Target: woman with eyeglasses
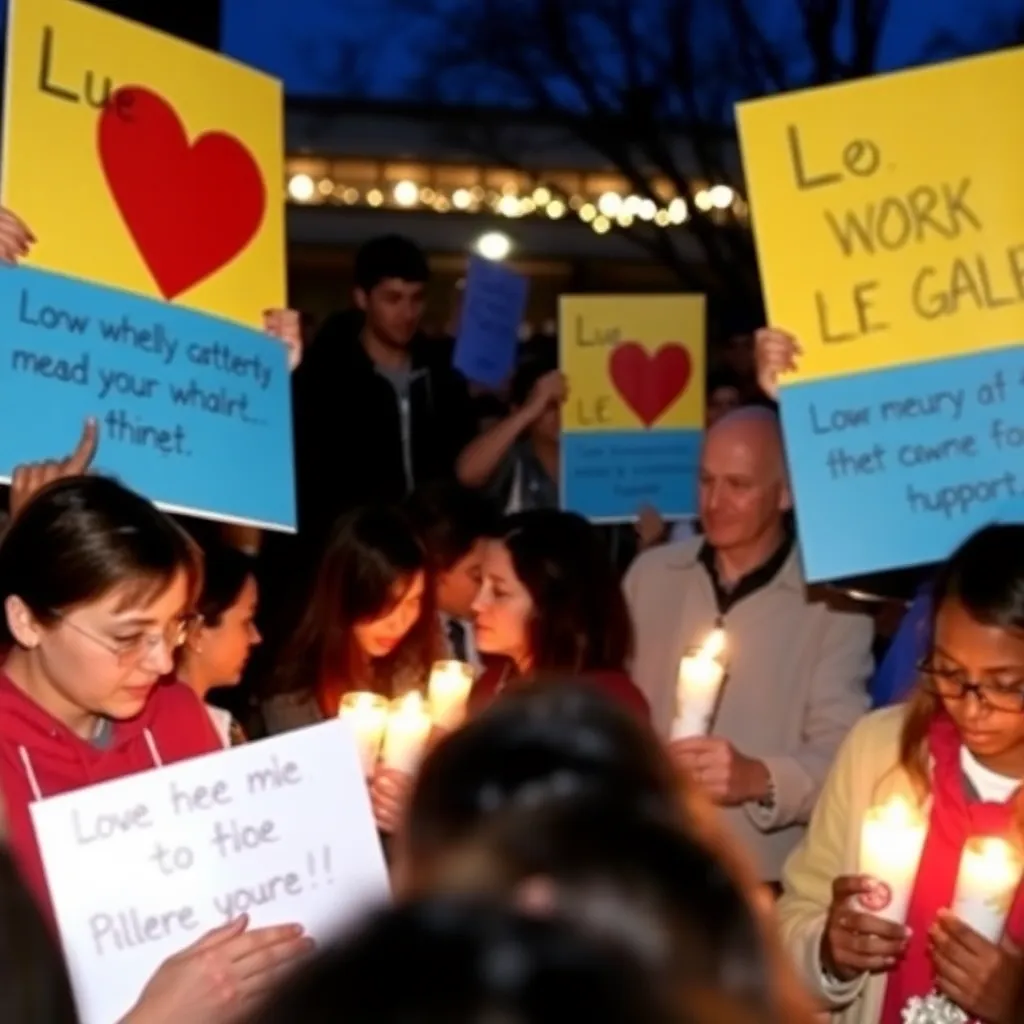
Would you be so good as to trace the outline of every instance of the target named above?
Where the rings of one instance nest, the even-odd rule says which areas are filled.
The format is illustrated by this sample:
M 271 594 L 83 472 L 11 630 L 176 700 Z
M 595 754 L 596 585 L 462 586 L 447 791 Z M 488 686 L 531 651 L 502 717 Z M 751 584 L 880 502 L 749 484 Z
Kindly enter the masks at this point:
M 5 652 L 0 679 L 0 796 L 6 809 L 9 849 L 31 893 L 52 923 L 53 913 L 30 812 L 32 802 L 220 749 L 222 744 L 201 700 L 183 683 L 164 681 L 188 632 L 188 615 L 201 584 L 201 565 L 196 548 L 184 533 L 149 503 L 108 478 L 81 476 L 54 482 L 37 493 L 15 519 L 0 545 L 0 644 Z M 164 962 L 124 1021 L 139 1024 L 169 1020 L 217 1021 L 275 980 L 275 968 L 307 949 L 299 927 L 249 930 L 244 917 L 203 937 L 199 943 Z
M 941 569 L 935 582 L 931 648 L 919 667 L 919 684 L 908 703 L 869 714 L 852 732 L 837 759 L 804 839 L 787 864 L 779 910 L 783 939 L 803 969 L 805 981 L 843 1024 L 901 1024 L 905 1021 L 979 1021 L 985 1024 L 1008 1024 L 1024 1020 L 1024 896 L 1018 887 L 1002 941 L 993 944 L 950 914 L 963 850 L 971 838 L 997 836 L 1020 844 L 1024 829 L 1024 525 L 989 526 L 968 539 Z M 928 829 L 904 926 L 889 923 L 864 908 L 883 909 L 891 895 L 883 880 L 865 876 L 858 861 L 862 823 L 869 809 L 899 797 L 920 808 Z M 960 1015 L 914 1017 L 937 993 L 945 997 L 947 1009 L 959 1008 Z

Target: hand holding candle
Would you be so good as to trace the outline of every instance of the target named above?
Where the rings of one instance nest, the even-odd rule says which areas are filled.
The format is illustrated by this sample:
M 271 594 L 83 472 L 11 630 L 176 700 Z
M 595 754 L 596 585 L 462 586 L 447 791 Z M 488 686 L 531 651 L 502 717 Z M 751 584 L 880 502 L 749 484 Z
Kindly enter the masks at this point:
M 1007 841 L 997 838 L 978 838 L 968 841 L 963 852 L 952 910 L 954 915 L 991 943 L 996 944 L 1001 939 L 1013 900 L 1024 873 L 1024 860 L 1018 850 Z
M 438 662 L 433 666 L 428 683 L 428 697 L 431 715 L 435 724 L 441 728 L 450 731 L 459 727 L 464 719 L 467 701 L 474 682 L 474 673 L 471 666 L 463 662 L 451 660 Z
M 432 728 L 433 723 L 421 693 L 414 691 L 391 702 L 383 744 L 381 759 L 383 767 L 408 774 L 415 774 Z
M 725 635 L 723 629 L 715 629 L 709 635 L 700 649 L 683 657 L 680 664 L 677 686 L 677 712 L 672 728 L 672 740 L 678 740 L 704 736 L 708 734 L 725 674 L 725 669 L 720 659 L 725 647 Z
M 379 754 L 388 718 L 388 702 L 382 697 L 372 692 L 360 691 L 346 694 L 342 699 L 339 714 L 353 729 L 359 751 L 364 773 L 368 778 L 373 774 Z
M 871 878 L 878 884 L 870 894 L 861 894 L 854 898 L 859 910 L 897 924 L 904 924 L 927 832 L 927 825 L 922 814 L 904 798 L 896 795 L 885 804 L 868 810 L 862 825 L 859 868 L 862 874 Z

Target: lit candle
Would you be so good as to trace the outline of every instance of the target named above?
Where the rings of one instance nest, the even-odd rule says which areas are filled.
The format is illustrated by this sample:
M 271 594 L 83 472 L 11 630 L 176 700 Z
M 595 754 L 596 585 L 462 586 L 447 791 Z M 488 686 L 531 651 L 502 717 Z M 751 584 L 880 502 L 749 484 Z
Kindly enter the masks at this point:
M 725 674 L 725 668 L 720 659 L 725 647 L 725 632 L 721 629 L 715 629 L 709 635 L 702 646 L 696 651 L 686 655 L 681 659 L 677 684 L 677 710 L 671 733 L 673 740 L 704 736 L 708 734 Z
M 414 691 L 392 702 L 388 716 L 381 759 L 384 767 L 412 775 L 417 770 L 422 753 L 432 728 L 432 720 L 421 693 Z
M 428 698 L 432 717 L 435 724 L 449 731 L 458 727 L 464 719 L 467 701 L 474 681 L 474 673 L 471 666 L 460 661 L 450 660 L 435 663 L 431 672 L 428 685 Z
M 1024 862 L 1019 851 L 1010 843 L 998 838 L 977 838 L 968 841 L 963 852 L 952 910 L 957 917 L 990 942 L 998 943 L 1002 937 L 1007 917 L 1024 871 Z
M 339 710 L 339 716 L 346 720 L 354 732 L 364 772 L 367 777 L 371 776 L 375 768 L 388 719 L 388 701 L 375 693 L 362 691 L 349 693 L 343 696 Z
M 902 796 L 894 796 L 886 804 L 869 809 L 862 824 L 859 871 L 877 882 L 875 891 L 858 895 L 855 899 L 858 908 L 869 914 L 897 924 L 904 924 L 927 832 L 927 824 L 917 809 Z

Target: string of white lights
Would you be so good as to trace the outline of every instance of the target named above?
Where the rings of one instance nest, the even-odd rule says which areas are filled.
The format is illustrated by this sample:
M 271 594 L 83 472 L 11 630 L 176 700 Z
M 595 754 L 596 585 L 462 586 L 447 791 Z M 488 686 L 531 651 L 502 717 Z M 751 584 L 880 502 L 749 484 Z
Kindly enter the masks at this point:
M 542 184 L 525 193 L 512 184 L 500 190 L 481 186 L 463 187 L 447 190 L 421 185 L 409 179 L 362 188 L 326 177 L 316 178 L 307 173 L 293 173 L 287 179 L 287 194 L 290 201 L 302 205 L 337 205 L 429 211 L 442 214 L 451 212 L 492 214 L 511 219 L 533 216 L 557 220 L 572 215 L 601 235 L 616 225 L 626 228 L 638 221 L 649 222 L 663 228 L 684 225 L 691 217 L 689 202 L 680 196 L 658 203 L 650 198 L 608 191 L 592 196 L 577 194 L 562 196 Z M 704 214 L 722 219 L 746 219 L 747 207 L 742 197 L 730 185 L 718 184 L 698 190 L 693 197 L 693 205 Z

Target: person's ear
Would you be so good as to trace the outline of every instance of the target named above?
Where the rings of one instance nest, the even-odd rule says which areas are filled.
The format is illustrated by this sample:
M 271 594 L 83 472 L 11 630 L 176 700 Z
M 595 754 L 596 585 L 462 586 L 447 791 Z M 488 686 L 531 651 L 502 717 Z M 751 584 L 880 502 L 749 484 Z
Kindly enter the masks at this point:
M 187 632 L 184 645 L 188 652 L 195 654 L 201 653 L 206 631 L 206 627 L 200 620 L 191 625 Z
M 353 289 L 353 296 L 356 307 L 362 312 L 366 312 L 369 304 L 369 295 L 364 289 L 357 287 Z
M 28 650 L 35 649 L 41 642 L 43 635 L 43 628 L 25 602 L 18 595 L 10 595 L 5 599 L 4 610 L 8 628 L 16 643 L 21 647 Z

